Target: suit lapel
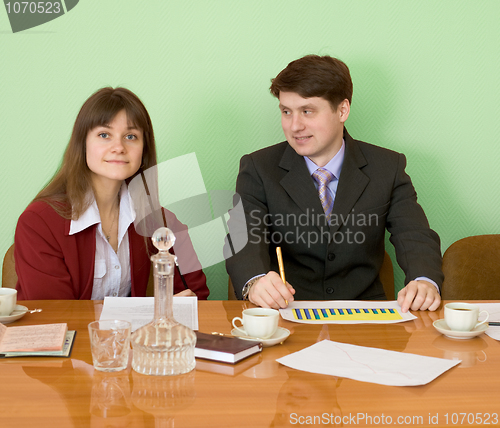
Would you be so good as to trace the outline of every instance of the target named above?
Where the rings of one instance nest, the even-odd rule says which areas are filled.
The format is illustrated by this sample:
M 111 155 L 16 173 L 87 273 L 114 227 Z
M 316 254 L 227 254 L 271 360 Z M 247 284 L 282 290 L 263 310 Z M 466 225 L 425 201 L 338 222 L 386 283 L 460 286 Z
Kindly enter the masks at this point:
M 368 184 L 370 180 L 360 169 L 367 164 L 366 160 L 355 140 L 350 137 L 346 130 L 344 130 L 344 139 L 346 144 L 344 160 L 340 176 L 332 214 L 331 219 L 332 224 L 330 228 L 331 233 L 335 233 L 339 228 L 343 220 L 347 221 L 350 212 Z
M 324 212 L 315 187 L 304 160 L 302 156 L 298 155 L 288 144 L 279 165 L 283 169 L 289 172 L 281 179 L 280 184 L 290 197 L 301 210 L 308 215 L 311 223 L 318 226 L 318 216 Z

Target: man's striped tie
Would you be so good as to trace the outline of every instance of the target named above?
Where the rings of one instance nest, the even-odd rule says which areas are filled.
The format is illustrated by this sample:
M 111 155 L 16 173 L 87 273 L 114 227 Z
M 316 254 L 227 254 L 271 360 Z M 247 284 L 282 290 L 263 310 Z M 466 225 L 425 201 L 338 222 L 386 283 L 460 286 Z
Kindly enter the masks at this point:
M 327 170 L 322 168 L 318 168 L 312 175 L 315 180 L 318 184 L 318 189 L 319 197 L 328 223 L 329 222 L 334 202 L 331 192 L 326 186 L 333 180 L 334 176 L 332 173 Z

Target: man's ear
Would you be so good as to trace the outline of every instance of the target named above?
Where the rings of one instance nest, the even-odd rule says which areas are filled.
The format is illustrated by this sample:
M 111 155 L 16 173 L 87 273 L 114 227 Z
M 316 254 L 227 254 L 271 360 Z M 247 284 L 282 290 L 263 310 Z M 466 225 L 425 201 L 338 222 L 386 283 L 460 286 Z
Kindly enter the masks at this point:
M 337 112 L 340 116 L 340 122 L 345 122 L 347 119 L 349 115 L 350 111 L 350 104 L 349 100 L 345 99 L 338 105 L 337 110 Z

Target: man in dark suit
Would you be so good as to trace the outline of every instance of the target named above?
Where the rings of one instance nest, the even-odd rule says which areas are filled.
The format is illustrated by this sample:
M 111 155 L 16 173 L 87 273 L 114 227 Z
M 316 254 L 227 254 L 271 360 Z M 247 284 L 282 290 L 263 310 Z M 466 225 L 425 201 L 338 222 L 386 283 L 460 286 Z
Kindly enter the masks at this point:
M 284 308 L 291 300 L 384 299 L 385 295 L 378 274 L 384 258 L 384 240 L 385 228 L 390 232 L 398 262 L 405 273 L 405 287 L 397 294 L 402 310 L 436 310 L 440 302 L 439 287 L 443 280 L 439 237 L 429 226 L 410 179 L 405 172 L 406 160 L 404 155 L 353 139 L 343 127 L 349 115 L 352 95 L 352 83 L 347 66 L 340 60 L 327 56 L 310 55 L 292 62 L 272 80 L 271 93 L 278 98 L 286 141 L 242 157 L 236 188 L 243 203 L 249 240 L 242 250 L 226 260 L 226 266 L 238 296 L 264 307 Z M 287 283 L 283 283 L 278 273 L 276 247 L 282 247 Z M 229 223 L 231 239 L 245 231 L 234 217 Z

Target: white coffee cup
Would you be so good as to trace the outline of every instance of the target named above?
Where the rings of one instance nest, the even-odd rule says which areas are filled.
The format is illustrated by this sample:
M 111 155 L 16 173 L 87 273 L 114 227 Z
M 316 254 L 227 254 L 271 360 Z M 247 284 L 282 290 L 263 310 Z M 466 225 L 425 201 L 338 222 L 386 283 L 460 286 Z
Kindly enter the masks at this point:
M 470 331 L 485 323 L 488 319 L 489 315 L 487 311 L 483 311 L 479 312 L 479 306 L 472 304 L 460 302 L 456 302 L 454 303 L 449 303 L 445 305 L 444 314 L 446 323 L 451 330 L 460 331 Z M 478 323 L 479 314 L 486 313 L 486 318 L 482 321 Z
M 237 317 L 233 318 L 232 323 L 236 330 L 237 330 L 245 335 L 261 339 L 266 339 L 271 337 L 276 331 L 278 327 L 279 313 L 277 310 L 265 308 L 251 308 L 243 311 L 242 314 L 243 318 Z M 239 327 L 235 323 L 238 319 L 241 323 L 243 328 Z
M 16 306 L 17 300 L 17 290 L 10 288 L 6 288 L 0 287 L 0 316 L 9 316 L 14 310 Z

